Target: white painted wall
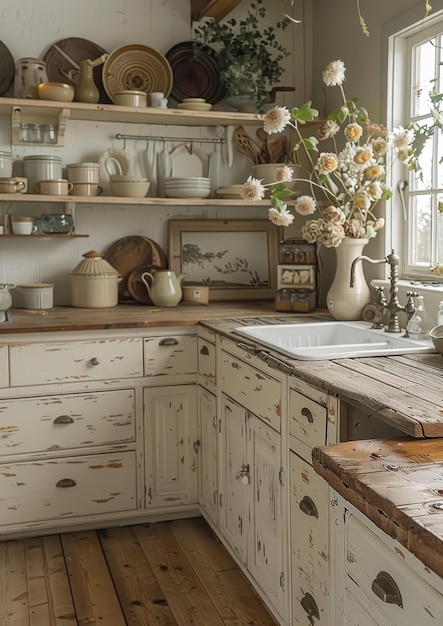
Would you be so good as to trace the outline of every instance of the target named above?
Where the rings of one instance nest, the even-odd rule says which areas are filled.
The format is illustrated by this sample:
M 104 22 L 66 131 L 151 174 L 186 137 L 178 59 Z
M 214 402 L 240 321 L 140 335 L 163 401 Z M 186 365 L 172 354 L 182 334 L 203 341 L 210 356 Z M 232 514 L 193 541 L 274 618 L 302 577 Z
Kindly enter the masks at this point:
M 2 0 L 0 9 L 1 39 L 9 49 L 15 60 L 28 56 L 41 58 L 52 44 L 63 38 L 80 37 L 91 40 L 109 52 L 128 43 L 138 43 L 150 46 L 164 54 L 175 44 L 192 39 L 190 0 L 44 0 Z M 96 206 L 78 206 L 77 211 L 77 232 L 89 233 L 89 239 L 56 240 L 44 239 L 4 239 L 0 241 L 0 282 L 19 284 L 32 281 L 50 281 L 55 283 L 55 303 L 68 304 L 67 274 L 80 262 L 82 253 L 93 249 L 104 252 L 112 242 L 125 235 L 142 234 L 155 240 L 167 251 L 167 220 L 171 218 L 265 218 L 267 213 L 265 208 L 215 208 L 190 206 L 181 208 L 167 207 L 127 207 L 123 201 L 120 205 Z M 9 120 L 4 118 L 0 120 L 0 150 L 12 151 L 16 159 L 15 172 L 19 175 L 23 157 L 29 154 L 53 154 L 61 156 L 64 164 L 85 161 L 97 161 L 104 150 L 112 147 L 123 149 L 123 142 L 115 139 L 116 133 L 168 136 L 194 136 L 205 129 L 169 127 L 149 127 L 145 125 L 103 124 L 91 122 L 69 122 L 64 148 L 10 146 Z M 294 53 L 288 60 L 283 84 L 290 85 L 301 83 L 300 97 L 304 96 L 304 66 L 299 62 L 305 42 L 300 36 L 294 44 L 294 29 L 290 28 L 283 35 L 284 44 Z M 242 183 L 250 173 L 248 159 L 235 151 L 234 167 L 228 168 L 224 161 L 220 184 Z M 62 211 L 62 205 L 14 204 L 7 206 L 3 203 L 0 210 L 37 216 L 44 212 Z M 125 147 L 134 163 L 134 174 L 144 174 L 143 152 L 146 148 L 146 141 L 128 142 Z M 268 14 L 274 22 L 280 19 L 279 3 L 268 2 Z M 231 17 L 241 17 L 250 2 L 245 2 L 232 13 Z M 289 100 L 279 97 L 278 104 L 291 104 L 292 95 Z M 232 110 L 221 102 L 219 109 Z M 205 146 L 208 154 L 214 146 Z M 159 151 L 163 147 L 160 143 L 155 147 Z M 13 95 L 12 88 L 6 95 Z M 169 144 L 170 150 L 177 144 Z

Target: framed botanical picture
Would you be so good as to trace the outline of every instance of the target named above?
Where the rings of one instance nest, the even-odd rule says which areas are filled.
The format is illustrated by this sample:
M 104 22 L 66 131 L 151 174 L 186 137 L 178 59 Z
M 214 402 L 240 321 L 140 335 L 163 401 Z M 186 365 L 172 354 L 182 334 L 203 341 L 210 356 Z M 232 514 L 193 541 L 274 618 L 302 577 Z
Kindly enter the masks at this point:
M 237 300 L 270 299 L 274 298 L 277 285 L 278 229 L 268 220 L 211 220 L 169 220 L 168 227 L 170 269 L 185 274 L 183 285 L 206 285 L 210 287 L 210 301 L 226 300 Z

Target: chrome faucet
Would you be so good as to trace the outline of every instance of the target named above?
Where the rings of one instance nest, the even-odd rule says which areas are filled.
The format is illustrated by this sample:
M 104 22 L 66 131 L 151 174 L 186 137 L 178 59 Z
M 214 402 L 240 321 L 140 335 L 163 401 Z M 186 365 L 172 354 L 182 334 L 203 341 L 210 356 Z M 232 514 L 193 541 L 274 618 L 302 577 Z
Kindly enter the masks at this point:
M 382 289 L 378 290 L 379 304 L 381 315 L 386 309 L 389 313 L 389 320 L 386 332 L 398 333 L 402 332 L 399 322 L 398 313 L 403 310 L 407 315 L 408 319 L 412 316 L 415 310 L 412 297 L 408 292 L 408 300 L 406 305 L 402 306 L 398 299 L 398 268 L 400 257 L 393 251 L 383 259 L 371 259 L 370 257 L 362 255 L 354 259 L 351 266 L 350 279 L 350 287 L 355 287 L 355 270 L 356 264 L 360 261 L 366 261 L 372 264 L 388 263 L 390 266 L 390 295 L 389 302 L 387 302 Z

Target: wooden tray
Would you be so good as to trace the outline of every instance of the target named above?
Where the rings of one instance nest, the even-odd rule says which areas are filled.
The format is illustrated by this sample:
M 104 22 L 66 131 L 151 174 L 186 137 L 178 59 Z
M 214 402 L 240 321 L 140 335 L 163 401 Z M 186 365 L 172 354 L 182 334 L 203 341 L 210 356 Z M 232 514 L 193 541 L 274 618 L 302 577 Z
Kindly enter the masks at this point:
M 143 236 L 134 235 L 121 238 L 112 244 L 106 253 L 104 258 L 120 273 L 122 279 L 118 287 L 120 301 L 134 298 L 128 290 L 128 277 L 135 269 L 147 267 L 161 269 L 168 269 L 168 264 L 166 255 L 162 249 L 155 241 Z M 140 296 L 141 290 L 137 288 L 137 292 Z M 132 283 L 135 282 L 133 277 Z M 146 269 L 143 271 L 150 271 Z

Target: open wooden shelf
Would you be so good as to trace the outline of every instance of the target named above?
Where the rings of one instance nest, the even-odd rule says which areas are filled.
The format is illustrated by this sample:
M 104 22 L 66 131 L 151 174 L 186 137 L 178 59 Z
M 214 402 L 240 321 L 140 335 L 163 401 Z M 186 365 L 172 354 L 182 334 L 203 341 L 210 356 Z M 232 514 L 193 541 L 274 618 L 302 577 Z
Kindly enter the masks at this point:
M 107 205 L 111 204 L 124 205 L 136 205 L 183 206 L 206 206 L 269 206 L 269 201 L 265 200 L 253 202 L 246 201 L 242 199 L 200 198 L 164 198 L 145 197 L 141 198 L 108 196 L 95 196 L 91 197 L 81 196 L 61 196 L 34 194 L 0 194 L 0 203 L 5 202 L 22 202 L 75 204 L 88 204 Z

